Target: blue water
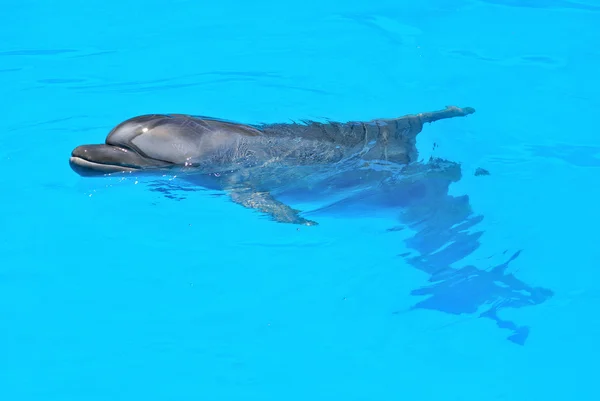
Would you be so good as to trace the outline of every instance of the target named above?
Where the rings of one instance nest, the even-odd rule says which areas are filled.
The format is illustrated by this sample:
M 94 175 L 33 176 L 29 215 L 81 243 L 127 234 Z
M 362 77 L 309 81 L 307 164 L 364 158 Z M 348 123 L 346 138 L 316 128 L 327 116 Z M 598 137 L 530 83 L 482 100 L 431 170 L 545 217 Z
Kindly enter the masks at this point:
M 10 0 L 3 2 L 0 29 L 0 189 L 0 399 L 5 400 L 501 400 L 598 400 L 596 359 L 598 355 L 600 288 L 598 233 L 600 194 L 600 138 L 597 127 L 600 60 L 600 1 L 480 0 L 246 2 L 138 1 L 72 1 Z M 476 107 L 475 115 L 427 125 L 417 139 L 422 158 L 437 157 L 461 163 L 460 181 L 433 180 L 413 184 L 404 208 L 384 208 L 385 194 L 372 193 L 368 202 L 312 213 L 320 224 L 311 228 L 278 224 L 215 193 L 184 185 L 177 177 L 83 179 L 68 169 L 69 152 L 78 144 L 102 142 L 110 129 L 122 120 L 143 113 L 193 113 L 252 123 L 308 119 L 365 120 L 440 109 L 449 104 Z M 474 175 L 477 168 L 488 169 L 491 175 Z

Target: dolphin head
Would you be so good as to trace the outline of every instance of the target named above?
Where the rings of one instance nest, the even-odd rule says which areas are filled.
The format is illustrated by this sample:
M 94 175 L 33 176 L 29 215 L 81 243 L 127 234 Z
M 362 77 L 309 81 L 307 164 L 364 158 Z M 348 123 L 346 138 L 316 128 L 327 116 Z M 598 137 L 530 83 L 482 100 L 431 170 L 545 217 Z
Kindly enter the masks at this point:
M 225 157 L 223 149 L 232 147 L 233 143 L 239 139 L 240 133 L 233 130 L 234 124 L 213 120 L 197 119 L 183 115 L 152 114 L 134 117 L 125 121 L 114 127 L 108 135 L 104 144 L 78 145 L 71 153 L 70 162 L 71 168 L 81 176 L 94 176 L 117 172 L 140 171 L 172 168 L 178 166 L 196 166 L 203 163 L 211 163 L 214 167 L 217 156 Z M 246 130 L 243 134 L 257 134 Z
M 90 176 L 103 175 L 109 173 L 141 170 L 168 167 L 174 164 L 167 156 L 168 151 L 160 155 L 152 151 L 151 143 L 147 140 L 162 131 L 163 136 L 167 124 L 168 116 L 164 115 L 145 115 L 129 119 L 121 123 L 112 129 L 108 135 L 104 144 L 89 144 L 77 146 L 72 152 L 69 162 L 72 169 L 77 173 L 83 176 Z

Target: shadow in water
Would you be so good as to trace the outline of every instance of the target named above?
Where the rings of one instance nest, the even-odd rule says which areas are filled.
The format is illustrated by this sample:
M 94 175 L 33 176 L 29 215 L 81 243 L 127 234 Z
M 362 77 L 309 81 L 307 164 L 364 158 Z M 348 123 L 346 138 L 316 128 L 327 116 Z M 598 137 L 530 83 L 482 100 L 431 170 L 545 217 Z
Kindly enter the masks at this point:
M 412 309 L 428 309 L 456 315 L 479 313 L 479 317 L 492 319 L 500 329 L 509 329 L 512 333 L 507 339 L 523 346 L 528 336 L 530 328 L 524 325 L 520 326 L 513 322 L 501 319 L 498 313 L 503 308 L 518 308 L 540 304 L 554 295 L 550 289 L 530 286 L 508 271 L 509 264 L 519 256 L 521 251 L 516 252 L 508 257 L 505 262 L 487 269 L 481 268 L 471 265 L 452 267 L 479 248 L 482 231 L 471 231 L 484 217 L 472 214 L 467 196 L 454 197 L 447 194 L 443 197 L 426 199 L 415 208 L 408 208 L 400 219 L 416 233 L 406 241 L 407 247 L 417 252 L 416 256 L 405 256 L 405 260 L 412 266 L 428 274 L 430 284 L 412 291 L 411 295 L 428 297 L 414 304 Z
M 524 345 L 530 330 L 529 326 L 502 319 L 499 314 L 502 309 L 519 308 L 541 304 L 553 296 L 552 290 L 532 286 L 520 280 L 508 270 L 509 264 L 519 257 L 521 250 L 509 255 L 505 250 L 506 262 L 491 267 L 461 265 L 461 261 L 478 249 L 484 232 L 476 229 L 484 217 L 473 212 L 468 196 L 453 196 L 449 194 L 449 186 L 462 178 L 461 166 L 457 163 L 439 159 L 432 159 L 425 163 L 417 163 L 400 168 L 382 168 L 375 165 L 349 166 L 324 173 L 304 174 L 311 179 L 285 180 L 295 184 L 272 192 L 280 199 L 290 203 L 293 199 L 326 198 L 333 194 L 345 193 L 345 197 L 334 200 L 329 204 L 304 214 L 317 222 L 320 215 L 330 215 L 354 217 L 387 211 L 397 218 L 400 225 L 388 229 L 388 234 L 409 229 L 414 233 L 405 239 L 405 245 L 410 251 L 400 255 L 409 265 L 428 275 L 428 283 L 410 293 L 421 298 L 409 310 L 427 309 L 454 315 L 470 315 L 493 320 L 500 329 L 505 329 L 511 332 L 507 339 L 517 344 Z M 190 187 L 174 183 L 154 182 L 150 188 L 172 199 L 181 199 L 185 197 L 183 191 L 189 191 Z
M 508 270 L 509 264 L 519 257 L 521 250 L 510 255 L 506 250 L 506 261 L 496 266 L 486 267 L 459 264 L 479 248 L 484 231 L 475 229 L 484 217 L 474 213 L 467 196 L 453 196 L 449 194 L 449 186 L 462 178 L 461 166 L 456 163 L 432 158 L 428 163 L 418 164 L 404 170 L 404 174 L 388 176 L 373 190 L 346 198 L 310 214 L 314 216 L 323 213 L 351 213 L 373 207 L 390 209 L 396 214 L 401 225 L 390 228 L 387 232 L 395 232 L 409 229 L 415 233 L 405 240 L 405 246 L 411 251 L 399 255 L 411 266 L 429 275 L 428 284 L 411 292 L 413 296 L 426 297 L 412 306 L 410 310 L 427 309 L 455 315 L 468 314 L 493 320 L 499 328 L 510 330 L 509 340 L 517 344 L 524 345 L 531 328 L 501 318 L 498 313 L 505 308 L 519 308 L 541 304 L 553 296 L 552 290 L 532 286 L 520 280 Z

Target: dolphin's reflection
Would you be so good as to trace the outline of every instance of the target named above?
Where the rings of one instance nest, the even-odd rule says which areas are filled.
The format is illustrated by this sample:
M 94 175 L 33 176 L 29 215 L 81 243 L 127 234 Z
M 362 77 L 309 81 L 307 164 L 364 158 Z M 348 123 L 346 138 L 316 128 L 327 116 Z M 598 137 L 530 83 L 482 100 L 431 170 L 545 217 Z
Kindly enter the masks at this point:
M 485 270 L 472 265 L 452 267 L 479 248 L 483 231 L 474 231 L 476 225 L 483 220 L 482 216 L 473 213 L 468 196 L 452 196 L 448 194 L 449 185 L 456 177 L 456 171 L 444 178 L 444 174 L 437 174 L 434 180 L 427 178 L 415 183 L 427 189 L 421 191 L 422 196 L 414 198 L 402 209 L 400 221 L 416 233 L 406 241 L 405 245 L 416 252 L 416 256 L 406 256 L 405 260 L 412 266 L 428 274 L 430 284 L 412 291 L 411 295 L 428 297 L 414 304 L 412 309 L 428 309 L 456 315 L 463 314 L 474 314 L 479 312 L 479 316 L 494 320 L 499 328 L 512 330 L 509 341 L 524 345 L 529 333 L 529 326 L 520 326 L 511 321 L 502 320 L 498 315 L 499 310 L 506 308 L 518 308 L 540 304 L 552 296 L 553 292 L 547 289 L 530 286 L 506 271 L 509 264 L 518 257 L 521 251 L 517 251 L 503 263 Z M 460 168 L 456 164 L 453 169 Z
M 425 298 L 413 305 L 411 309 L 427 309 L 455 315 L 479 313 L 479 317 L 493 319 L 499 328 L 513 331 L 508 340 L 523 345 L 529 335 L 529 327 L 499 318 L 499 311 L 506 308 L 519 308 L 540 304 L 553 296 L 552 290 L 528 285 L 507 271 L 510 263 L 518 257 L 521 251 L 514 252 L 505 262 L 490 268 L 477 267 L 472 265 L 460 266 L 460 262 L 479 248 L 483 231 L 475 229 L 484 217 L 473 213 L 468 196 L 449 196 L 449 186 L 462 178 L 461 166 L 456 163 L 439 159 L 432 159 L 426 163 L 417 163 L 405 169 L 402 174 L 389 176 L 369 195 L 361 194 L 350 197 L 323 208 L 320 212 L 350 212 L 358 208 L 379 207 L 394 208 L 397 212 L 401 225 L 387 230 L 392 232 L 408 228 L 415 233 L 405 240 L 405 246 L 412 251 L 399 255 L 411 266 L 429 275 L 429 284 L 412 291 L 412 295 Z
M 431 159 L 424 163 L 416 163 L 397 169 L 380 168 L 373 164 L 360 167 L 348 165 L 333 172 L 312 172 L 310 180 L 298 180 L 296 185 L 276 191 L 277 195 L 289 199 L 328 197 L 341 193 L 352 194 L 305 214 L 312 216 L 323 214 L 345 214 L 378 209 L 386 209 L 396 215 L 401 225 L 387 230 L 391 232 L 408 228 L 414 233 L 405 240 L 405 247 L 412 251 L 399 255 L 411 266 L 427 274 L 429 284 L 411 291 L 412 296 L 426 297 L 412 305 L 411 310 L 427 309 L 455 315 L 468 314 L 494 320 L 499 328 L 512 331 L 507 339 L 523 346 L 529 334 L 529 327 L 501 319 L 498 313 L 503 309 L 538 305 L 553 296 L 552 290 L 528 285 L 507 271 L 509 264 L 519 256 L 520 251 L 513 254 L 502 264 L 489 268 L 470 265 L 460 266 L 460 262 L 480 247 L 480 241 L 483 231 L 475 229 L 484 217 L 473 213 L 468 196 L 453 196 L 449 194 L 449 185 L 462 179 L 461 165 L 443 159 Z M 172 198 L 182 195 L 176 184 L 161 185 L 154 183 L 152 189 Z M 305 178 L 309 172 L 302 172 Z M 287 174 L 300 174 L 294 171 Z

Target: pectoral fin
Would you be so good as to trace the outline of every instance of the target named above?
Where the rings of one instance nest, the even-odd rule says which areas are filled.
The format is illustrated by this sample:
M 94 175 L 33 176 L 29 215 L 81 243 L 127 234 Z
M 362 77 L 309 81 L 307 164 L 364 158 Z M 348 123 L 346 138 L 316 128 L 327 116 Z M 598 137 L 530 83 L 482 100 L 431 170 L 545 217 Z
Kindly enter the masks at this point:
M 298 211 L 272 197 L 270 193 L 255 191 L 250 188 L 237 188 L 229 191 L 232 201 L 245 207 L 263 212 L 278 222 L 306 225 L 317 225 L 318 223 L 306 219 L 300 216 Z

